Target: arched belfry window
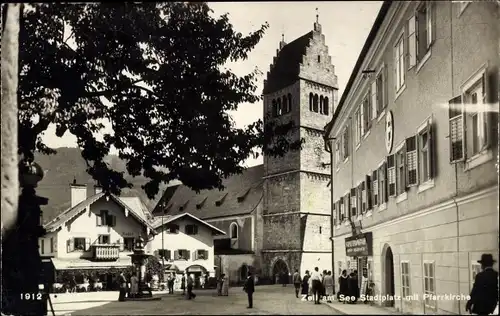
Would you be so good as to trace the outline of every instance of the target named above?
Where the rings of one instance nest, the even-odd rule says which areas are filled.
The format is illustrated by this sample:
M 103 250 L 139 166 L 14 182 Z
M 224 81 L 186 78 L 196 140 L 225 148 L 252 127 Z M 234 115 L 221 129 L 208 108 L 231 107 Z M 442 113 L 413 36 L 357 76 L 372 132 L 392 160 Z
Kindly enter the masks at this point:
M 323 114 L 323 106 L 324 100 L 323 96 L 320 96 L 320 100 L 319 105 L 320 103 L 319 109 L 321 114 Z
M 282 98 L 283 98 L 283 102 L 282 105 L 283 109 L 282 110 L 282 114 L 288 113 L 287 112 L 287 108 L 288 104 L 287 106 L 288 102 L 287 97 L 285 94 Z
M 277 101 L 277 114 L 278 116 L 282 114 L 282 103 L 280 98 L 278 98 Z
M 323 114 L 328 115 L 329 115 L 329 101 L 328 97 L 325 97 L 323 101 L 324 101 L 323 106 L 324 104 L 323 113 Z
M 277 116 L 277 107 L 276 100 L 273 99 L 272 102 L 272 115 L 273 117 Z
M 316 112 L 317 114 L 318 110 L 319 105 L 318 107 L 319 98 L 317 94 L 314 95 L 313 104 L 313 112 Z
M 310 93 L 309 96 L 309 107 L 310 111 L 313 111 L 313 101 L 314 97 L 312 93 Z
M 292 97 L 291 93 L 288 93 L 287 102 L 288 100 L 287 107 L 287 111 L 286 111 L 287 113 L 291 112 L 292 106 Z
M 230 238 L 233 239 L 238 239 L 238 227 L 237 223 L 233 222 L 232 224 L 231 222 L 230 229 Z

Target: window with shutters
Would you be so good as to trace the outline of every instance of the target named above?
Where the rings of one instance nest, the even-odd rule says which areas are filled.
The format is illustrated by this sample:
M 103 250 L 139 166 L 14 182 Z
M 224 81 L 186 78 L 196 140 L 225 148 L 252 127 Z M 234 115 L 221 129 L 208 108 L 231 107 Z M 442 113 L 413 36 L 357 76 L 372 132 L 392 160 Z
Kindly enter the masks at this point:
M 341 223 L 345 221 L 346 217 L 346 204 L 344 200 L 345 199 L 344 197 L 340 199 L 340 221 Z
M 208 260 L 208 251 L 206 250 L 197 250 L 196 253 L 196 260 Z
M 406 140 L 406 154 L 407 172 L 407 176 L 408 186 L 413 186 L 418 184 L 418 159 L 417 144 L 417 140 L 416 136 L 412 136 Z
M 363 181 L 360 185 L 360 194 L 361 200 L 360 198 L 361 203 L 361 207 L 360 205 L 361 210 L 361 214 L 365 214 L 367 210 L 367 206 L 366 191 L 365 182 Z
M 378 74 L 376 80 L 376 103 L 375 109 L 376 107 L 377 116 L 385 109 L 387 102 L 387 94 L 386 90 L 387 84 L 385 75 L 386 69 L 385 65 Z
M 166 260 L 170 260 L 171 258 L 171 254 L 170 250 L 164 249 L 159 249 L 157 250 L 158 254 L 159 257 L 164 259 Z
M 379 191 L 378 170 L 374 170 L 372 174 L 372 189 L 371 187 L 372 193 L 372 199 L 373 207 L 374 207 L 380 204 L 379 197 Z
M 372 121 L 372 111 L 371 104 L 370 91 L 365 97 L 363 101 L 362 108 L 363 106 L 363 137 L 367 134 L 371 127 Z
M 433 172 L 432 168 L 434 163 L 433 159 L 432 132 L 431 134 L 432 121 L 430 118 L 425 124 L 424 122 L 423 128 L 419 131 L 418 136 L 418 151 L 419 175 L 420 183 L 424 183 L 430 181 L 433 177 Z
M 397 176 L 397 182 L 396 186 L 397 194 L 398 195 L 405 193 L 407 188 L 406 179 L 406 149 L 404 145 L 403 146 L 403 147 L 397 151 L 396 156 L 396 164 L 397 172 L 396 170 Z
M 436 303 L 438 301 L 431 298 L 436 295 L 435 280 L 435 265 L 433 261 L 424 261 L 423 268 L 424 290 L 424 294 L 427 294 L 424 302 L 424 306 L 429 309 L 434 310 L 437 308 Z
M 175 253 L 176 255 L 175 260 L 190 260 L 190 251 L 185 249 L 177 249 Z
M 179 225 L 173 224 L 167 224 L 166 226 L 166 230 L 167 234 L 178 234 L 180 229 Z
M 85 251 L 86 249 L 86 238 L 76 237 L 77 238 L 73 238 L 73 250 L 76 251 Z
M 105 245 L 110 244 L 110 235 L 108 234 L 103 234 L 98 236 L 98 244 Z
M 433 22 L 432 7 L 432 3 L 428 2 L 423 2 L 418 8 L 416 14 L 416 31 L 417 61 L 422 62 L 429 51 L 433 40 Z
M 395 196 L 396 194 L 396 176 L 395 159 L 394 155 L 391 155 L 387 157 L 387 170 L 388 190 L 388 195 L 391 196 Z
M 361 137 L 363 133 L 362 113 L 362 107 L 360 107 L 355 113 L 354 117 L 355 119 L 355 129 L 354 127 L 355 135 L 355 141 L 356 145 L 359 145 L 361 140 Z
M 185 233 L 188 235 L 197 235 L 198 233 L 198 226 L 196 225 L 186 225 L 185 228 Z
M 351 216 L 356 217 L 357 215 L 357 204 L 358 206 L 357 199 L 357 193 L 355 188 L 351 189 L 350 197 L 351 201 L 350 203 L 351 207 Z
M 449 101 L 449 125 L 450 153 L 450 162 L 453 163 L 465 160 L 465 138 L 463 113 L 462 102 L 462 96 L 458 96 Z
M 123 246 L 124 251 L 133 251 L 134 249 L 135 240 L 134 237 L 125 237 L 124 239 L 123 237 L 124 248 Z
M 417 61 L 417 42 L 416 35 L 417 37 L 416 30 L 416 16 L 412 16 L 408 21 L 408 69 L 410 69 L 416 65 Z
M 343 145 L 342 150 L 343 158 L 344 162 L 349 156 L 350 152 L 349 134 L 349 130 L 348 126 L 346 126 L 342 134 L 342 143 Z
M 398 93 L 403 87 L 405 83 L 405 64 L 404 41 L 404 32 L 398 40 L 394 48 L 394 55 L 395 61 L 394 65 L 395 69 L 395 89 Z
M 385 161 L 379 168 L 378 171 L 378 178 L 379 198 L 379 205 L 384 203 L 387 202 L 388 194 L 387 189 L 388 185 L 387 180 L 387 166 Z

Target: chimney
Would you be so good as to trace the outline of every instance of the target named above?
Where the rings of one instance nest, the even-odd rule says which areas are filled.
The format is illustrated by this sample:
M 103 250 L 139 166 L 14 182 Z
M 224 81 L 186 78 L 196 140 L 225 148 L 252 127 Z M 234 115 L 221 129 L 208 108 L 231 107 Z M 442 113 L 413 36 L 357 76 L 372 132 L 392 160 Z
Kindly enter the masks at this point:
M 77 184 L 76 179 L 74 179 L 72 184 L 70 184 L 71 192 L 71 207 L 74 207 L 83 201 L 87 200 L 87 186 L 83 184 Z
M 96 195 L 102 192 L 103 191 L 101 186 L 99 185 L 94 185 L 94 194 Z

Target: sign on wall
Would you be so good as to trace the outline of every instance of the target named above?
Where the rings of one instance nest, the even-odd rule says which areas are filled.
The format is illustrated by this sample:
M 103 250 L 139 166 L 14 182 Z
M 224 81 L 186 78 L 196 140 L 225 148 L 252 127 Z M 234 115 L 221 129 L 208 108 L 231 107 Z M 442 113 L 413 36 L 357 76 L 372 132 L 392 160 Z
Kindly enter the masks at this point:
M 393 115 L 392 111 L 388 111 L 386 115 L 385 132 L 385 142 L 387 153 L 389 153 L 392 151 L 394 136 L 394 124 Z
M 346 255 L 348 257 L 372 256 L 373 242 L 372 236 L 372 232 L 363 233 L 355 236 L 348 237 L 345 239 Z

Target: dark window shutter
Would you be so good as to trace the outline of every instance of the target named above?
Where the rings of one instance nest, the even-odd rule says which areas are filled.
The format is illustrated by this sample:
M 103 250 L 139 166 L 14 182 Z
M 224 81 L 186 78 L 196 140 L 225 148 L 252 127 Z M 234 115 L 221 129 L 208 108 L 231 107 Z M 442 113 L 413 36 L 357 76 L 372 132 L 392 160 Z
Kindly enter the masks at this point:
M 333 225 L 335 226 L 337 225 L 338 217 L 337 211 L 336 208 L 337 203 L 335 201 L 332 206 Z
M 172 259 L 171 252 L 171 250 L 166 250 L 166 255 L 165 259 L 170 260 Z
M 350 190 L 350 210 L 350 216 L 357 216 L 358 212 L 359 204 L 355 202 L 357 196 L 355 187 Z M 353 200 L 355 201 L 352 201 Z
M 367 205 L 367 210 L 371 210 L 373 206 L 372 203 L 372 188 L 371 177 L 368 175 L 366 175 L 366 181 L 365 179 L 366 186 L 366 190 L 365 190 Z
M 189 250 L 185 250 L 186 256 L 187 257 L 184 259 L 189 260 L 191 259 L 191 251 Z
M 373 206 L 378 205 L 380 204 L 379 200 L 380 198 L 378 194 L 379 191 L 378 188 L 380 186 L 380 182 L 378 180 L 378 170 L 376 170 L 372 172 L 372 200 Z M 377 181 L 377 187 L 375 190 L 373 183 L 373 182 Z
M 90 250 L 91 240 L 90 238 L 85 238 L 85 251 L 89 251 Z
M 384 194 L 385 192 L 384 201 L 387 202 L 388 202 L 388 171 L 387 162 L 384 162 L 383 165 L 384 175 L 385 179 L 384 183 L 385 187 Z
M 204 259 L 206 260 L 210 259 L 207 257 L 209 256 L 209 252 L 206 250 L 204 250 Z
M 344 205 L 346 217 L 349 219 L 352 216 L 351 211 L 351 203 L 350 199 L 351 197 L 349 193 L 345 196 L 344 203 L 346 204 Z
M 174 253 L 174 260 L 178 260 L 179 258 L 179 250 L 175 250 Z

